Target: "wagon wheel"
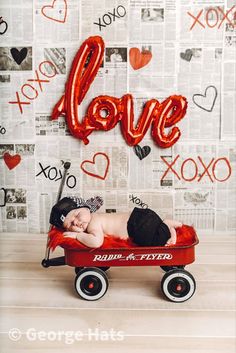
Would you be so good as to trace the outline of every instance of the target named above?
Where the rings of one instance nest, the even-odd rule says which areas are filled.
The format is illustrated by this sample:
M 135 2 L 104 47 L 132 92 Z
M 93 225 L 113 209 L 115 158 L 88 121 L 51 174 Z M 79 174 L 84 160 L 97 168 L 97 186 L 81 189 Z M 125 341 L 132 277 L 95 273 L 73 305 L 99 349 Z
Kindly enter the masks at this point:
M 92 267 L 88 267 L 81 270 L 77 275 L 75 279 L 75 288 L 79 296 L 86 300 L 92 301 L 97 300 L 104 296 L 108 288 L 108 279 L 106 275 L 101 269 Z
M 174 269 L 172 270 L 167 272 L 163 277 L 161 283 L 161 287 L 162 291 L 166 297 L 170 300 L 174 302 L 183 302 L 191 298 L 194 293 L 196 288 L 196 284 L 194 278 L 190 273 L 185 270 L 178 269 Z
M 166 272 L 167 272 L 174 269 L 183 269 L 186 267 L 183 265 L 179 265 L 177 266 L 160 266 L 163 271 Z
M 75 269 L 74 269 L 76 274 L 77 274 L 85 267 L 75 267 Z

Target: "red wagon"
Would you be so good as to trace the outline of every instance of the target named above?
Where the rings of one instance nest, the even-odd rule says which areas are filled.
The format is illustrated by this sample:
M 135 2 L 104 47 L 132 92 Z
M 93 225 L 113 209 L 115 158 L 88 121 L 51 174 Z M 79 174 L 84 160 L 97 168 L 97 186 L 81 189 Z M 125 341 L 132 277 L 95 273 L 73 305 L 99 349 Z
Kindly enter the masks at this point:
M 86 249 L 64 249 L 65 256 L 52 259 L 44 259 L 41 264 L 45 267 L 63 265 L 68 265 L 74 267 L 76 273 L 75 284 L 75 288 L 80 297 L 87 300 L 95 300 L 99 299 L 106 293 L 109 284 L 106 272 L 110 267 L 135 266 L 160 266 L 166 272 L 161 281 L 161 289 L 165 296 L 170 300 L 176 302 L 182 302 L 187 300 L 194 294 L 196 286 L 194 278 L 189 272 L 184 269 L 185 266 L 195 261 L 195 246 L 198 242 L 197 235 L 193 243 L 185 246 L 151 247 L 112 248 Z
M 104 248 L 93 249 L 87 248 L 81 248 L 77 249 L 64 247 L 65 256 L 49 259 L 50 249 L 47 242 L 46 255 L 42 262 L 43 267 L 66 265 L 74 267 L 76 273 L 75 284 L 75 288 L 79 296 L 86 300 L 92 301 L 97 300 L 104 296 L 108 288 L 109 283 L 106 271 L 111 267 L 134 266 L 159 266 L 166 272 L 161 281 L 161 288 L 164 295 L 170 300 L 174 302 L 183 302 L 191 298 L 195 291 L 196 287 L 196 283 L 194 278 L 189 272 L 184 269 L 185 266 L 194 262 L 195 258 L 195 246 L 199 242 L 197 236 L 194 231 L 194 235 L 190 244 L 178 246 L 150 247 L 138 247 L 134 246 L 128 247 Z

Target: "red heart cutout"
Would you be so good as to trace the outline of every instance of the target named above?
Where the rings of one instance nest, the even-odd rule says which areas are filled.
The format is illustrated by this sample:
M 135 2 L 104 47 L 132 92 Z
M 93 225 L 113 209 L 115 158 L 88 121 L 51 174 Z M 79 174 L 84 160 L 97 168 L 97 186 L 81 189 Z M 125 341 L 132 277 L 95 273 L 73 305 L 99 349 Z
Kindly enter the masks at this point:
M 83 161 L 80 166 L 84 173 L 85 173 L 91 176 L 98 178 L 102 180 L 106 179 L 106 178 L 108 171 L 110 162 L 108 157 L 105 153 L 99 152 L 93 156 L 93 160 L 92 161 L 88 160 Z M 97 174 L 87 170 L 85 166 L 86 164 L 90 164 L 95 165 L 95 160 L 97 156 L 103 156 L 106 160 L 106 165 L 105 170 L 103 175 Z
M 134 70 L 137 70 L 147 65 L 150 61 L 152 57 L 152 53 L 150 51 L 146 50 L 145 50 L 141 52 L 140 51 L 138 48 L 131 48 L 129 52 L 129 55 L 130 63 Z
M 19 164 L 21 160 L 21 156 L 17 154 L 13 156 L 11 156 L 7 151 L 5 154 L 4 152 L 3 158 L 5 162 L 5 163 L 10 170 L 14 168 Z
M 65 23 L 66 18 L 67 14 L 67 0 L 54 0 L 52 4 L 53 5 L 46 5 L 41 8 L 42 15 L 54 21 L 61 23 Z M 60 9 L 60 3 L 62 1 L 63 3 L 64 7 L 63 9 L 64 13 L 64 17 L 62 20 L 61 17 L 60 19 L 61 15 L 59 11 Z M 59 14 L 57 13 L 58 12 L 59 12 Z

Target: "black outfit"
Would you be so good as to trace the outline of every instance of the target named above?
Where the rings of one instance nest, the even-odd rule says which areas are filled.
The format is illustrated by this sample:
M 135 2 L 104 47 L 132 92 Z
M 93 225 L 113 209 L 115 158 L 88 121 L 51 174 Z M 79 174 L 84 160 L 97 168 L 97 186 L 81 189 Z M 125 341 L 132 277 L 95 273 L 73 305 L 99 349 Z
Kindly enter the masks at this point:
M 127 224 L 127 229 L 129 236 L 137 245 L 144 246 L 164 246 L 171 235 L 168 227 L 154 211 L 150 209 L 143 209 L 135 207 L 131 214 Z

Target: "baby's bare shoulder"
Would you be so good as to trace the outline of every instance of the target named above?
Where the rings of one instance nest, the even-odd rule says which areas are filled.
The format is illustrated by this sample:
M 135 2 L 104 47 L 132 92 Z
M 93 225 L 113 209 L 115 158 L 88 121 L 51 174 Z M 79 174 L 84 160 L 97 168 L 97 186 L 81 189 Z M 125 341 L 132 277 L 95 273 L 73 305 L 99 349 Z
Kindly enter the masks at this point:
M 101 220 L 101 216 L 98 214 L 93 214 L 91 218 L 91 222 L 90 220 L 88 227 L 87 228 L 88 233 L 91 230 L 97 229 L 101 229 L 101 224 L 102 226 Z

